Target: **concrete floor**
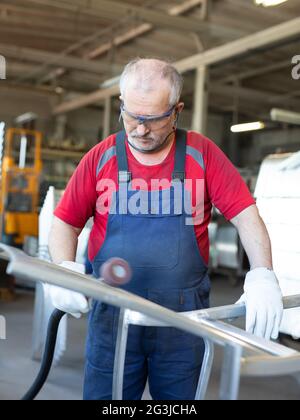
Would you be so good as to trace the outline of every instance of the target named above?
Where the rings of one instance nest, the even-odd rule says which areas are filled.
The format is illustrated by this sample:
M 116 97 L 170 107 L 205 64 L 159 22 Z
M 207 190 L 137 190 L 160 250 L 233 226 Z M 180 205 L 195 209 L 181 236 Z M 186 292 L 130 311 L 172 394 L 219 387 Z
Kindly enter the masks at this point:
M 33 292 L 18 290 L 16 301 L 9 303 L 0 302 L 0 314 L 6 316 L 7 328 L 7 340 L 0 340 L 0 400 L 14 400 L 20 398 L 32 382 L 39 367 L 39 363 L 31 360 L 31 336 L 33 305 Z M 82 389 L 84 344 L 86 327 L 86 320 L 76 320 L 72 318 L 69 322 L 68 347 L 59 365 L 52 369 L 46 385 L 40 393 L 38 399 L 49 400 L 76 400 L 81 399 Z M 250 400 L 300 400 L 300 386 L 292 376 L 266 379 L 242 379 L 239 399 Z M 241 294 L 242 284 L 232 287 L 225 278 L 214 278 L 212 284 L 212 306 L 216 306 L 234 303 Z M 210 381 L 207 398 L 211 400 L 218 398 L 218 390 L 222 352 L 217 348 L 213 373 Z M 148 395 L 146 391 L 145 400 Z

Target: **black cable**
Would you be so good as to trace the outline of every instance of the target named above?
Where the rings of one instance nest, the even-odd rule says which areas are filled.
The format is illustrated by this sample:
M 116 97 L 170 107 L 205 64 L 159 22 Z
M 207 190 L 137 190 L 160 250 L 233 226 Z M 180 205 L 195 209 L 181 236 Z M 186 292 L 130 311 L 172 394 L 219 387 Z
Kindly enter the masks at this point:
M 35 380 L 28 391 L 26 393 L 20 400 L 34 400 L 37 395 L 40 391 L 46 381 L 51 368 L 54 354 L 59 324 L 61 320 L 65 313 L 57 309 L 55 309 L 52 313 L 49 321 L 46 340 L 44 353 L 42 359 L 40 370 Z

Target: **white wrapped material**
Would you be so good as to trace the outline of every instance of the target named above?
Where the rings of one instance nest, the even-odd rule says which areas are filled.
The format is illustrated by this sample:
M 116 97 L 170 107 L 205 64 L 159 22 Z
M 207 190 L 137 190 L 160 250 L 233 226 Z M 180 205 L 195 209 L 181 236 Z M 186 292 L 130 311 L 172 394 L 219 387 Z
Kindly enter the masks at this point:
M 300 151 L 298 152 L 293 154 L 288 158 L 284 160 L 280 165 L 279 163 L 279 169 L 282 170 L 290 170 L 299 169 L 300 167 Z
M 289 161 L 293 154 L 282 154 L 280 155 L 272 155 L 264 160 L 261 166 L 255 190 L 255 196 L 258 198 L 273 198 L 277 197 L 286 198 L 300 198 L 300 186 L 299 182 L 300 176 L 300 165 L 292 169 L 285 169 L 284 160 Z
M 290 335 L 295 339 L 299 339 L 300 337 L 300 313 L 299 309 L 287 309 L 289 310 L 284 310 L 283 317 L 280 328 L 280 332 L 283 333 Z
M 33 359 L 40 359 L 44 348 L 48 323 L 50 317 L 54 309 L 55 309 L 51 302 L 51 299 L 46 290 L 41 283 L 36 285 L 35 305 L 33 327 Z M 52 223 L 54 210 L 59 200 L 62 195 L 63 191 L 57 191 L 54 187 L 50 186 L 44 201 L 44 203 L 39 216 L 39 258 L 50 262 L 50 257 L 48 247 L 48 239 Z M 58 332 L 56 346 L 54 356 L 54 363 L 57 363 L 65 351 L 66 349 L 67 323 L 67 317 L 65 316 L 61 320 Z
M 282 251 L 274 249 L 272 251 L 274 270 L 279 277 L 279 281 L 283 277 L 294 279 L 298 280 L 300 283 L 300 253 L 298 252 Z
M 260 170 L 255 191 L 255 195 L 259 212 L 265 223 L 271 239 L 274 270 L 277 276 L 284 296 L 300 294 L 300 152 L 292 154 L 271 155 L 263 161 Z M 290 335 L 294 338 L 300 338 L 300 309 L 293 309 L 289 310 L 285 310 L 280 330 L 282 332 Z
M 271 240 L 272 246 L 273 251 L 287 251 L 293 253 L 299 249 L 300 233 L 300 225 L 294 225 L 286 223 L 278 224 L 266 224 L 269 235 Z
M 55 308 L 51 303 L 51 299 L 46 289 L 41 284 L 37 284 L 36 289 L 34 317 L 33 330 L 33 358 L 40 359 L 45 343 L 46 334 L 49 318 Z M 53 213 L 64 191 L 56 190 L 51 186 L 48 191 L 39 217 L 39 258 L 44 260 L 51 261 L 48 248 L 48 240 L 53 218 Z M 62 356 L 66 349 L 67 331 L 67 315 L 61 320 L 58 332 L 54 358 L 56 364 Z M 92 224 L 92 220 L 90 220 L 82 231 L 78 239 L 78 245 L 76 257 L 76 262 L 83 264 L 85 263 L 87 244 Z
M 299 211 L 300 201 L 298 197 L 292 198 L 288 198 L 282 199 L 282 197 L 267 198 L 263 197 L 261 198 L 257 198 L 256 203 L 259 209 L 259 212 L 264 221 L 267 225 L 272 224 L 289 224 L 290 226 L 290 221 L 293 220 L 293 226 L 300 226 L 300 222 Z M 269 210 L 272 209 L 272 211 Z
M 292 335 L 293 339 L 300 339 L 300 309 L 290 309 L 288 310 L 284 310 L 284 314 L 280 330 L 281 332 Z M 281 278 L 281 288 L 284 296 L 299 294 L 299 271 L 298 274 L 298 279 L 287 278 L 283 276 Z
M 78 238 L 78 243 L 76 255 L 76 262 L 85 265 L 86 261 L 87 253 L 87 246 L 89 238 L 93 223 L 93 219 L 91 217 L 87 222 L 85 226 L 82 230 Z

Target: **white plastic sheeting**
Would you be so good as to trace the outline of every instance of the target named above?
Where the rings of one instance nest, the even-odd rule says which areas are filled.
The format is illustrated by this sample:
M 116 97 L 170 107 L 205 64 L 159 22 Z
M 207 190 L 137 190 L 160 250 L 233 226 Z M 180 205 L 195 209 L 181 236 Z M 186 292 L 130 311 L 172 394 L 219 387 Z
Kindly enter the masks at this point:
M 35 303 L 33 329 L 33 358 L 40 360 L 45 344 L 48 321 L 53 310 L 55 309 L 52 304 L 46 288 L 44 288 L 42 283 L 36 285 Z M 50 262 L 50 257 L 48 249 L 48 239 L 53 218 L 53 214 L 55 207 L 59 200 L 62 194 L 62 191 L 55 190 L 55 187 L 50 187 L 45 198 L 45 200 L 39 216 L 39 258 Z M 57 337 L 57 342 L 54 357 L 54 362 L 56 364 L 66 349 L 67 317 L 65 317 L 61 320 Z
M 44 348 L 47 328 L 50 315 L 55 308 L 53 306 L 46 288 L 41 283 L 36 285 L 36 291 L 33 328 L 33 359 L 40 359 L 42 353 Z M 47 261 L 51 261 L 48 248 L 48 240 L 53 218 L 53 213 L 57 204 L 64 191 L 56 190 L 51 186 L 48 191 L 39 217 L 39 258 Z M 67 331 L 67 315 L 60 322 L 54 358 L 54 363 L 57 363 L 66 349 Z M 79 236 L 76 258 L 76 262 L 85 263 L 87 244 L 91 228 L 92 221 L 90 220 Z
M 271 240 L 273 261 L 274 269 L 279 280 L 284 296 L 294 295 L 300 293 L 300 152 L 292 154 L 285 154 L 271 155 L 264 160 L 261 166 L 254 195 L 257 200 L 257 205 L 261 216 L 266 224 Z M 285 310 L 280 330 L 284 333 L 291 335 L 294 338 L 300 338 L 300 309 Z

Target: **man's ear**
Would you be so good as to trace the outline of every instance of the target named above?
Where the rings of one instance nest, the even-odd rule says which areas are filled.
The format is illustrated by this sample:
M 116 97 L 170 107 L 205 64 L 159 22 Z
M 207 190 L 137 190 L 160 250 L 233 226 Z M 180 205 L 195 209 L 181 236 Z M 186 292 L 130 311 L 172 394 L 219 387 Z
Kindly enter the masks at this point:
M 182 111 L 184 107 L 184 103 L 182 102 L 180 102 L 176 107 L 175 115 L 174 126 L 173 124 L 173 129 L 176 129 L 178 122 L 179 116 Z
M 183 111 L 184 107 L 184 102 L 179 102 L 177 106 L 177 110 L 179 114 L 180 113 Z

